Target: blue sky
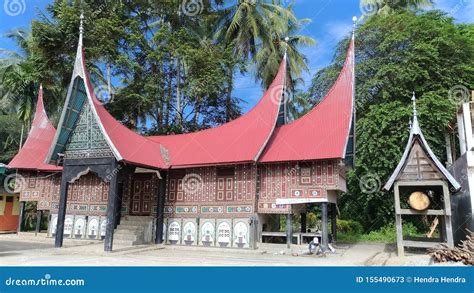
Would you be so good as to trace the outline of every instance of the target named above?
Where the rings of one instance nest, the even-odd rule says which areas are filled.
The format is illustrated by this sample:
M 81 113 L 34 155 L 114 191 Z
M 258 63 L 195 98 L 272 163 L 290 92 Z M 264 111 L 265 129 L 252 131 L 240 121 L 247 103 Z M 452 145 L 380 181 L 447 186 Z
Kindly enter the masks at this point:
M 317 42 L 317 46 L 302 49 L 309 61 L 309 73 L 304 74 L 305 86 L 309 86 L 312 76 L 320 69 L 326 66 L 331 62 L 337 42 L 350 32 L 352 27 L 352 15 L 360 17 L 362 13 L 358 0 L 296 0 L 294 8 L 298 18 L 308 18 L 313 21 L 303 29 L 301 34 L 313 37 Z M 0 35 L 17 27 L 28 28 L 32 19 L 38 18 L 40 14 L 52 0 L 0 0 Z M 474 23 L 474 0 L 435 0 L 435 8 L 441 9 L 455 18 L 457 22 Z M 247 102 L 241 106 L 245 112 L 250 108 L 260 99 L 262 92 L 260 85 L 255 81 L 251 71 L 244 76 L 238 77 L 235 82 L 235 95 Z M 0 48 L 15 49 L 14 44 L 0 36 Z

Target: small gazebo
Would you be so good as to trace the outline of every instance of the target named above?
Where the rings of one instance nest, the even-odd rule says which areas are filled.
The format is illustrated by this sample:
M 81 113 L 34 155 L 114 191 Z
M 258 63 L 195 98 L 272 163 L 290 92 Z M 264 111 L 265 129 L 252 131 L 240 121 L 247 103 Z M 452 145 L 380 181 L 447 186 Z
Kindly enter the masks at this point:
M 397 240 L 397 248 L 399 257 L 404 255 L 404 247 L 412 247 L 431 248 L 445 242 L 448 246 L 453 246 L 453 237 L 451 217 L 450 190 L 454 192 L 460 189 L 460 185 L 438 159 L 432 151 L 422 133 L 417 117 L 415 96 L 413 93 L 413 116 L 409 139 L 401 159 L 398 165 L 383 188 L 387 192 L 393 189 L 394 193 L 395 205 Z M 407 217 L 416 217 L 421 220 L 421 217 L 428 217 L 433 220 L 426 237 L 420 238 L 411 237 L 407 239 L 403 238 L 402 216 Z M 439 226 L 439 237 L 432 237 L 434 230 Z

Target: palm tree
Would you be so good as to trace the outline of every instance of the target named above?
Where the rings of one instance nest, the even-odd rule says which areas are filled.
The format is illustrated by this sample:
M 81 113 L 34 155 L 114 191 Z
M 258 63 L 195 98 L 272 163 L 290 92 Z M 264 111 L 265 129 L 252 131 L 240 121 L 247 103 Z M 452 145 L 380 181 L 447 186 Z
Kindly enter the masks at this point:
M 250 59 L 256 66 L 256 79 L 261 80 L 264 88 L 268 88 L 276 74 L 286 48 L 291 61 L 288 70 L 290 76 L 295 77 L 290 79 L 290 90 L 294 89 L 294 81 L 299 78 L 302 70 L 307 70 L 306 60 L 297 47 L 301 45 L 311 45 L 316 42 L 311 38 L 293 34 L 310 20 L 298 20 L 294 14 L 291 5 L 285 8 L 280 1 L 246 0 L 240 0 L 227 8 L 223 10 L 216 35 L 216 39 L 225 43 L 233 49 L 234 56 L 245 63 Z M 234 68 L 230 67 L 227 73 L 232 81 Z M 227 99 L 229 104 L 233 86 L 229 86 Z
M 363 10 L 367 10 L 365 14 L 368 15 L 372 15 L 376 14 L 385 15 L 393 13 L 398 10 L 416 10 L 420 9 L 429 8 L 433 6 L 434 2 L 433 0 L 375 0 L 361 0 L 361 6 Z
M 19 118 L 24 122 L 29 121 L 33 113 L 34 103 L 33 98 L 37 90 L 35 82 L 36 78 L 36 70 L 29 60 L 31 56 L 31 33 L 21 29 L 16 29 L 5 34 L 5 37 L 14 40 L 19 48 L 19 52 L 12 51 L 0 48 L 0 101 L 2 101 L 3 111 L 10 112 L 18 112 Z
M 271 38 L 274 24 L 276 23 L 270 19 L 277 19 L 279 15 L 283 15 L 287 14 L 287 10 L 281 6 L 261 0 L 235 0 L 236 3 L 221 11 L 221 18 L 218 23 L 216 35 L 216 39 L 234 45 L 234 52 L 236 56 L 241 56 L 247 61 L 249 57 L 252 58 L 257 52 L 257 46 L 261 45 L 272 46 Z M 287 17 L 295 18 L 294 15 L 287 15 Z
M 297 83 L 301 81 L 301 75 L 302 71 L 309 71 L 306 57 L 300 52 L 300 47 L 305 46 L 313 46 L 316 42 L 313 38 L 297 34 L 303 26 L 309 23 L 311 19 L 292 20 L 289 19 L 283 23 L 287 24 L 272 32 L 272 46 L 261 46 L 256 56 L 256 69 L 257 75 L 261 81 L 264 88 L 268 88 L 276 75 L 280 63 L 283 58 L 285 52 L 287 52 L 289 64 L 287 68 L 288 84 L 288 90 L 292 92 L 295 88 Z M 283 20 L 285 16 L 281 16 L 276 23 L 275 27 Z M 287 9 L 292 13 L 291 6 Z

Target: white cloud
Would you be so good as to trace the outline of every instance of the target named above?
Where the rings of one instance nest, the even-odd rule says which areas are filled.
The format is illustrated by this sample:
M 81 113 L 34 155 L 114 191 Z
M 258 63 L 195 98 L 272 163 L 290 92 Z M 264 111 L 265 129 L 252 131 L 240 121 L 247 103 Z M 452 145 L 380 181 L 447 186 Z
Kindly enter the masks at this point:
M 458 22 L 467 23 L 474 23 L 474 0 L 436 0 L 434 9 L 439 9 L 446 12 Z

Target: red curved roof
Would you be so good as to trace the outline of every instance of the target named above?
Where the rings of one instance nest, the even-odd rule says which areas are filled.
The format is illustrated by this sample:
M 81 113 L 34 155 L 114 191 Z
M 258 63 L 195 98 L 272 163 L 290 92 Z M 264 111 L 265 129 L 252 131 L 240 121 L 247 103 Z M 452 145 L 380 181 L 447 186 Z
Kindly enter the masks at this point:
M 273 82 L 257 105 L 247 113 L 239 118 L 218 127 L 192 133 L 185 134 L 148 137 L 151 141 L 160 143 L 166 147 L 169 152 L 172 167 L 181 167 L 226 164 L 257 161 L 270 138 L 276 125 L 283 91 L 285 82 L 286 66 L 286 58 L 284 58 L 280 65 L 279 70 Z
M 84 53 L 82 49 L 82 64 L 88 93 L 92 101 L 92 105 L 99 120 L 99 125 L 102 125 L 107 139 L 112 145 L 110 146 L 119 161 L 123 161 L 140 166 L 165 169 L 169 167 L 163 158 L 160 145 L 147 139 L 147 138 L 138 134 L 124 126 L 111 115 L 97 98 L 94 92 L 85 63 Z
M 338 158 L 344 158 L 351 124 L 353 109 L 354 61 L 354 41 L 352 40 L 350 44 L 345 62 L 341 71 L 336 81 L 323 100 L 313 109 L 308 113 L 300 118 L 288 124 L 282 126 L 275 129 L 273 136 L 259 161 L 265 163 L 272 162 L 312 160 Z
M 43 98 L 43 91 L 42 86 L 40 86 L 35 113 L 30 132 L 29 132 L 27 140 L 17 155 L 12 159 L 7 168 L 14 169 L 33 170 L 51 172 L 61 171 L 62 167 L 44 163 L 56 131 L 49 119 L 46 112 L 45 113 Z

